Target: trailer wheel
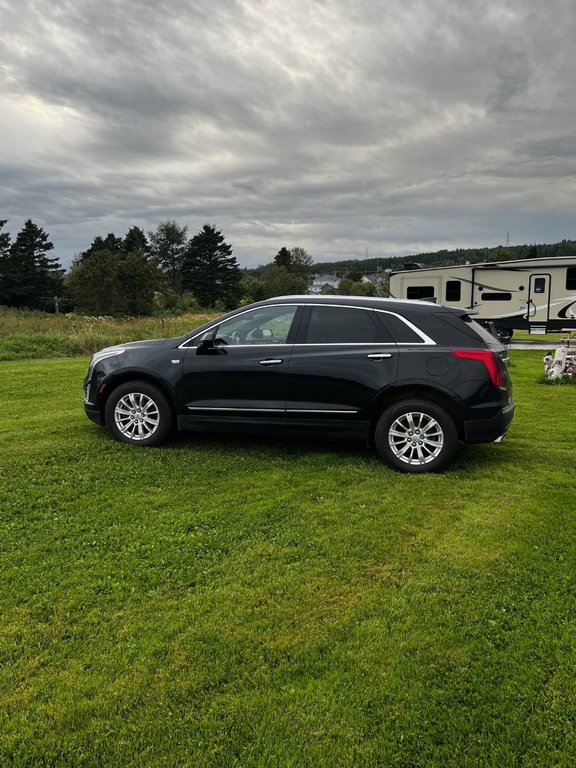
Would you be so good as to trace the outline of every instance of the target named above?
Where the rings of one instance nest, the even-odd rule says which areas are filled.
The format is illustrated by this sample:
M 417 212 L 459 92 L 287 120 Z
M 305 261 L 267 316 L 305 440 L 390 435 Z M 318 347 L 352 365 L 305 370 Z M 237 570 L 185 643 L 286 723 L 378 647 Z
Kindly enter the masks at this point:
M 511 340 L 513 335 L 513 329 L 507 326 L 500 325 L 496 324 L 495 327 L 496 335 L 499 341 L 504 344 L 508 344 Z

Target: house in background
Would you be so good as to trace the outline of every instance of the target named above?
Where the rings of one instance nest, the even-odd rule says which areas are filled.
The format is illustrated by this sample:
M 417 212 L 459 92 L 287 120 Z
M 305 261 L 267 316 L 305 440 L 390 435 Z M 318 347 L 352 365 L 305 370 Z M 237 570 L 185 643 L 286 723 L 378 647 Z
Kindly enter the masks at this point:
M 318 295 L 325 293 L 337 292 L 341 281 L 341 278 L 333 274 L 323 274 L 314 277 L 309 289 L 309 294 Z

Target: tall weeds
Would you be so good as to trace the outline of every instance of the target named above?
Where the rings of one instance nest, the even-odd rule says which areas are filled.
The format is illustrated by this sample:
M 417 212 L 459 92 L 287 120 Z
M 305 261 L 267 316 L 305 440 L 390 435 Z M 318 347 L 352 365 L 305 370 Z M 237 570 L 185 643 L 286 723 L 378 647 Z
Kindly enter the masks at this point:
M 74 314 L 64 314 L 56 315 L 39 312 L 0 308 L 0 361 L 36 358 L 47 358 L 89 355 L 105 346 L 148 338 L 176 337 L 185 334 L 213 318 L 215 314 L 189 314 L 178 316 L 129 318 L 106 317 L 91 317 Z

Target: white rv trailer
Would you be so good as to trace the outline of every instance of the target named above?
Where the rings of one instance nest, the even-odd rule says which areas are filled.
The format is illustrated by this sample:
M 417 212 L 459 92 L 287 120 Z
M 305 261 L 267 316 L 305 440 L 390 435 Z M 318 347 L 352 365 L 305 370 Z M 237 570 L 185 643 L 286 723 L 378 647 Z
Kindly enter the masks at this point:
M 399 299 L 434 300 L 443 305 L 471 309 L 477 314 L 476 319 L 494 329 L 501 338 L 511 338 L 514 329 L 529 329 L 530 333 L 542 333 L 566 330 L 576 330 L 576 258 L 549 257 L 429 268 L 413 264 L 407 269 L 391 272 L 390 277 L 390 296 Z

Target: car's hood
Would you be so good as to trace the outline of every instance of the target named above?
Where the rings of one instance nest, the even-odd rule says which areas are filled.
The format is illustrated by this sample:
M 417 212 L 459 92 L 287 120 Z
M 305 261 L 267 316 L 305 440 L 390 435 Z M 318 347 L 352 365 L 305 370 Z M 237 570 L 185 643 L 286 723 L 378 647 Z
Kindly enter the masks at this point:
M 132 348 L 147 347 L 158 346 L 164 343 L 169 340 L 166 338 L 159 339 L 153 339 L 130 342 L 123 344 L 117 345 L 126 348 Z

